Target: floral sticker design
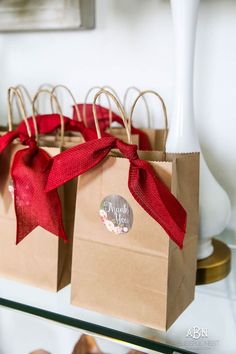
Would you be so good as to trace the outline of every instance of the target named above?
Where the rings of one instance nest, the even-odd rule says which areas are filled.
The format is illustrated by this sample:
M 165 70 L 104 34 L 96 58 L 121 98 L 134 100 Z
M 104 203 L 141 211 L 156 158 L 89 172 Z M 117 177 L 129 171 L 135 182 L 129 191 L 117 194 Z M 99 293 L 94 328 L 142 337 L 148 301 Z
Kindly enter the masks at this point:
M 103 223 L 106 227 L 108 231 L 115 233 L 117 235 L 121 235 L 129 232 L 132 226 L 133 222 L 133 213 L 131 208 L 128 203 L 124 198 L 119 195 L 109 195 L 103 199 L 102 203 L 101 203 L 99 212 L 100 218 Z

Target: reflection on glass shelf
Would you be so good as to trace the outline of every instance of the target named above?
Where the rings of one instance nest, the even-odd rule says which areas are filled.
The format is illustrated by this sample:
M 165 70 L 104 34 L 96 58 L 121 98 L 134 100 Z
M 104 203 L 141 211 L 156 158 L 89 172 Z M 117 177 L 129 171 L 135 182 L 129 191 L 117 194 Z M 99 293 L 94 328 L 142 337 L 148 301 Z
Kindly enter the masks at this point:
M 39 348 L 46 350 L 48 354 L 72 354 L 72 350 L 74 349 L 73 354 L 84 354 L 88 353 L 97 354 L 141 354 L 143 353 L 131 352 L 132 349 L 120 342 L 111 341 L 101 337 L 85 336 L 88 341 L 81 338 L 83 334 L 82 331 L 47 321 L 39 317 L 31 316 L 21 312 L 16 312 L 7 308 L 2 308 L 0 318 L 0 346 L 1 354 L 44 354 L 38 351 Z M 9 340 L 9 333 L 17 333 L 14 336 L 14 340 Z M 21 340 L 26 338 L 26 331 L 27 333 L 27 340 Z M 21 326 L 23 322 L 25 326 Z
M 135 344 L 142 348 L 146 348 L 165 353 L 174 353 L 174 347 L 183 349 L 175 349 L 176 353 L 183 353 L 185 348 L 186 352 L 214 354 L 223 353 L 232 354 L 236 353 L 236 287 L 235 283 L 236 261 L 236 248 L 232 248 L 232 270 L 230 275 L 226 278 L 216 283 L 197 287 L 196 292 L 195 300 L 183 313 L 166 333 L 90 311 L 70 305 L 70 286 L 68 286 L 57 293 L 52 293 L 5 279 L 0 279 L 0 298 L 9 300 L 43 310 L 49 311 L 54 314 L 50 319 L 72 326 L 82 328 L 75 319 L 87 322 L 86 330 L 89 332 L 105 335 L 111 338 L 127 341 L 128 343 Z M 129 337 L 129 335 L 134 335 L 144 339 L 144 342 L 139 341 L 135 342 L 134 337 Z M 20 304 L 17 309 L 28 312 Z M 119 332 L 112 332 L 112 330 L 120 331 L 127 336 L 125 337 L 119 334 Z M 95 328 L 93 325 L 103 326 L 103 328 Z M 36 314 L 44 317 L 39 310 Z M 62 317 L 56 317 L 59 315 L 63 315 Z M 149 341 L 145 342 L 146 339 L 150 339 Z

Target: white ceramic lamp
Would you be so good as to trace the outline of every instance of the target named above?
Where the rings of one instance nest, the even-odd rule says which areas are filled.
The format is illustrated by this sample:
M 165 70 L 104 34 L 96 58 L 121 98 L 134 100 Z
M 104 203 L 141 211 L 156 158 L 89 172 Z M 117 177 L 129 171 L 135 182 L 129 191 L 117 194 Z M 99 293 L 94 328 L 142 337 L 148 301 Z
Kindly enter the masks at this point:
M 193 101 L 193 71 L 194 59 L 195 39 L 199 0 L 171 0 L 171 6 L 173 21 L 175 48 L 175 98 L 173 111 L 170 124 L 170 129 L 167 142 L 167 152 L 196 152 L 201 150 L 195 125 Z M 198 259 L 203 259 L 213 254 L 212 237 L 222 232 L 226 226 L 228 222 L 230 214 L 230 202 L 226 193 L 216 180 L 210 171 L 201 152 L 200 165 L 200 234 L 198 252 Z

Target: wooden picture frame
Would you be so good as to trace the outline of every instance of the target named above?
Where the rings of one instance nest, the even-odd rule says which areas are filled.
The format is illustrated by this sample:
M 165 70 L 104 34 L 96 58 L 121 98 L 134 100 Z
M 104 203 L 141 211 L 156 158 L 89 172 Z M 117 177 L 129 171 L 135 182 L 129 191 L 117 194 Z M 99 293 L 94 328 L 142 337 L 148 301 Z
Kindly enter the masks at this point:
M 31 0 L 0 0 L 0 32 L 19 31 L 58 30 L 94 29 L 95 25 L 95 0 L 37 0 L 39 1 Z

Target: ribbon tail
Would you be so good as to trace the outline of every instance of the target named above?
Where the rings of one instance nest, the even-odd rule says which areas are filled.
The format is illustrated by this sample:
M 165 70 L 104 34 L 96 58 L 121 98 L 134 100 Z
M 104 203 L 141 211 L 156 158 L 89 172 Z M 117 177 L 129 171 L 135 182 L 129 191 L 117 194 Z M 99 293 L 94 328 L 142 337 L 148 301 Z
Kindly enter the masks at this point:
M 45 167 L 50 159 L 50 156 L 42 149 L 35 147 L 31 147 L 18 151 L 15 155 L 13 162 L 11 171 L 14 187 L 14 198 L 17 223 L 17 229 L 16 244 L 21 241 L 31 232 L 37 227 L 40 226 L 51 233 L 67 241 L 67 237 L 63 225 L 61 203 L 57 190 L 46 193 L 44 190 L 48 175 L 48 173 Z
M 187 215 L 185 210 L 179 202 L 160 179 L 156 175 L 152 167 L 146 162 L 142 160 L 136 160 L 130 164 L 129 179 L 128 183 L 129 189 L 135 199 L 147 213 L 159 223 L 174 242 L 181 248 L 183 247 L 183 242 L 186 229 Z
M 52 158 L 51 159 L 49 167 L 49 173 L 46 187 L 46 191 L 50 191 L 58 187 L 72 179 L 86 172 L 91 169 L 97 165 L 107 156 L 110 151 L 115 145 L 116 139 L 112 137 L 102 137 L 104 138 L 89 141 L 87 142 L 71 148 Z

